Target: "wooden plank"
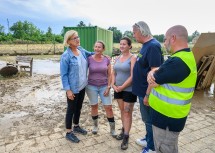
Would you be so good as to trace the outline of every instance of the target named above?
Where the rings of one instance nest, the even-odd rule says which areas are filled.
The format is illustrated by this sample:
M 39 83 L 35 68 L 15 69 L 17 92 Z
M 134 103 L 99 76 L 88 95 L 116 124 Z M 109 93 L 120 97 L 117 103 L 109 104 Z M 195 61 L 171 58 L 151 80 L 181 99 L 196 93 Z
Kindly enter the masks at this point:
M 208 76 L 205 78 L 209 80 L 206 81 L 206 86 L 205 84 L 206 88 L 209 88 L 211 85 L 212 84 L 215 73 L 215 55 L 214 58 L 208 71 L 208 75 L 207 73 Z
M 32 57 L 28 56 L 17 56 L 16 59 L 16 61 L 21 62 L 30 62 L 34 59 Z
M 200 63 L 199 63 L 197 67 L 198 71 L 197 73 L 199 77 L 204 71 L 205 71 L 208 66 L 209 66 L 210 62 L 208 62 L 209 58 L 210 57 L 205 56 L 203 57 L 202 58 L 202 59 Z
M 207 57 L 205 55 L 206 59 L 204 63 L 202 63 L 202 64 L 198 71 L 198 75 L 201 75 L 202 72 L 209 69 L 210 65 L 212 62 L 214 58 L 214 57 L 215 56 L 211 55 Z
M 198 77 L 199 82 L 198 80 L 196 88 L 198 90 L 202 89 L 202 84 L 204 80 L 206 75 L 207 75 L 207 71 L 204 71 L 201 76 Z
M 215 56 L 211 55 L 213 56 L 213 61 L 211 63 L 207 73 L 202 84 L 202 89 L 204 89 L 210 87 L 211 84 L 214 76 L 215 74 L 215 57 L 214 59 Z

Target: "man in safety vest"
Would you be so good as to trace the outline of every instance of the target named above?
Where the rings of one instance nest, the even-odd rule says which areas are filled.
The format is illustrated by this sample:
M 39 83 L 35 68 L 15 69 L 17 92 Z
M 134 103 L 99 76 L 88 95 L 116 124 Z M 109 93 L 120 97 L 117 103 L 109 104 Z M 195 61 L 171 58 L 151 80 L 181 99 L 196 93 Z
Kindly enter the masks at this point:
M 178 138 L 179 134 L 183 129 L 185 125 L 186 120 L 190 110 L 191 104 L 191 100 L 193 96 L 197 77 L 197 72 L 196 63 L 192 52 L 188 46 L 188 33 L 185 27 L 180 25 L 176 25 L 167 30 L 164 40 L 164 45 L 167 51 L 172 53 L 171 57 L 166 61 L 158 68 L 149 72 L 148 75 L 147 80 L 151 89 L 147 90 L 147 94 L 151 93 L 149 94 L 149 104 L 152 109 L 152 115 L 153 133 L 155 149 L 157 153 L 178 153 Z

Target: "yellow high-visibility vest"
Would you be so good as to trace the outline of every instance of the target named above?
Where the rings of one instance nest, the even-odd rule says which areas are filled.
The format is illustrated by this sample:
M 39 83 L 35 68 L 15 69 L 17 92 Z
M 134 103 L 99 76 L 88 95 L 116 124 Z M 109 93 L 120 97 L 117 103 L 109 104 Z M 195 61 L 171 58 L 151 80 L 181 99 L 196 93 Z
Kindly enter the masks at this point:
M 174 83 L 169 83 L 160 85 L 157 87 L 153 88 L 150 94 L 149 99 L 149 103 L 150 107 L 151 107 L 158 112 L 168 117 L 175 118 L 183 118 L 187 116 L 190 110 L 191 104 L 191 100 L 193 96 L 195 88 L 195 86 L 197 78 L 197 69 L 195 59 L 192 51 L 188 52 L 184 51 L 180 51 L 180 52 L 174 54 L 170 57 L 177 57 L 181 59 L 186 63 L 190 70 L 190 72 L 189 76 L 179 83 L 173 84 Z

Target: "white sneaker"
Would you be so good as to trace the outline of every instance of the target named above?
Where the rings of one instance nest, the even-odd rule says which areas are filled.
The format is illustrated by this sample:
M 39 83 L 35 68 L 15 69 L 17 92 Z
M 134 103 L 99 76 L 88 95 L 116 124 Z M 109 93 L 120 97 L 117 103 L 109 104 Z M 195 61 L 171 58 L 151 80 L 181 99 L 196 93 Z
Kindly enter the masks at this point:
M 146 147 L 147 145 L 146 138 L 142 138 L 144 139 L 137 139 L 136 142 L 137 144 L 143 147 Z
M 143 148 L 143 149 L 141 153 L 156 153 L 156 151 L 153 151 L 148 148 L 148 147 L 147 147 Z

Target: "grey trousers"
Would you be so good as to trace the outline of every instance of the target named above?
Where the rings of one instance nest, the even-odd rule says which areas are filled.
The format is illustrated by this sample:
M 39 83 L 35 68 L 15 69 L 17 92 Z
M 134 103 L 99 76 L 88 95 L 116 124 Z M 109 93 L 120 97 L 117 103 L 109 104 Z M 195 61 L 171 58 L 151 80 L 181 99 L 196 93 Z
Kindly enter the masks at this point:
M 166 130 L 162 129 L 159 128 L 153 125 L 152 127 L 153 131 L 153 136 L 155 149 L 156 153 L 178 153 L 178 137 L 180 132 L 175 132 L 169 131 L 168 127 Z

